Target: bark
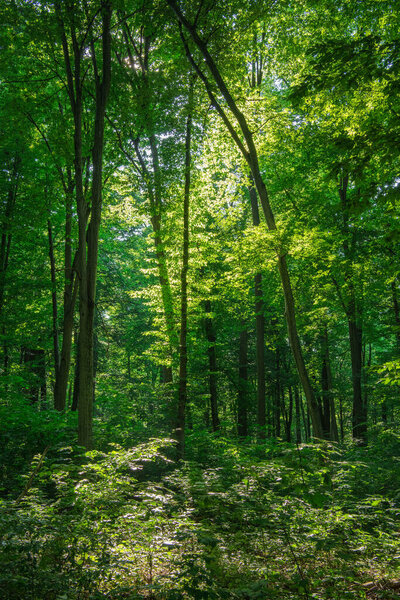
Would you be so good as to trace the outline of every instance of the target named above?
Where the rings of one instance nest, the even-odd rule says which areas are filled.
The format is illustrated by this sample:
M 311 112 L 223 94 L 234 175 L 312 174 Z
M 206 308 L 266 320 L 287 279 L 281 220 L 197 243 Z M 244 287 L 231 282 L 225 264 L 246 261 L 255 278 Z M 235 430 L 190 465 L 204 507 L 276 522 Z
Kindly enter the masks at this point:
M 295 429 L 296 443 L 299 444 L 302 442 L 301 433 L 301 424 L 300 401 L 300 397 L 299 392 L 297 386 L 296 386 L 294 391 L 295 401 Z
M 344 239 L 343 250 L 345 261 L 345 281 L 347 288 L 343 294 L 336 282 L 339 297 L 347 317 L 349 336 L 351 360 L 352 380 L 353 396 L 352 427 L 353 439 L 365 444 L 367 440 L 367 408 L 364 401 L 362 391 L 362 338 L 361 307 L 356 298 L 352 266 L 356 243 L 356 229 L 349 230 L 349 213 L 348 190 L 349 178 L 347 174 L 340 179 L 338 188 L 342 209 Z
M 281 433 L 280 428 L 281 400 L 281 387 L 280 364 L 280 357 L 279 348 L 276 349 L 275 364 L 275 374 L 276 380 L 274 402 L 274 421 L 275 437 L 279 438 Z
M 186 51 L 188 57 L 205 86 L 210 99 L 245 159 L 251 171 L 267 224 L 269 230 L 277 230 L 266 187 L 261 174 L 256 147 L 248 123 L 230 93 L 221 74 L 207 48 L 206 44 L 200 37 L 195 28 L 182 13 L 175 0 L 166 0 L 175 13 L 179 21 L 189 33 L 192 39 L 202 54 L 205 62 L 217 86 L 242 133 L 244 142 L 241 139 L 225 111 L 218 102 L 205 75 L 194 61 L 189 49 L 184 39 Z M 313 425 L 313 433 L 316 438 L 321 438 L 323 434 L 322 426 L 318 407 L 305 364 L 297 329 L 294 299 L 289 275 L 287 267 L 285 251 L 279 247 L 277 249 L 278 265 L 285 302 L 285 310 L 289 339 L 298 373 L 308 403 Z
M 333 441 L 338 441 L 338 431 L 335 410 L 335 404 L 332 386 L 332 376 L 330 362 L 328 336 L 327 328 L 325 328 L 322 338 L 322 357 L 321 380 L 323 407 L 323 418 L 324 436 Z
M 67 391 L 71 361 L 72 341 L 75 308 L 78 290 L 78 280 L 75 276 L 73 284 L 72 290 L 68 289 L 68 302 L 64 304 L 63 332 L 61 353 L 60 358 L 60 365 L 56 381 L 54 395 L 54 401 L 55 409 L 61 411 L 65 410 Z M 68 288 L 72 287 L 68 284 Z
M 285 423 L 286 441 L 290 443 L 291 441 L 291 430 L 293 415 L 293 393 L 292 388 L 293 387 L 289 386 L 289 405 L 287 411 L 285 408 Z M 284 401 L 284 397 L 282 397 L 283 406 L 285 407 Z
M 257 387 L 257 414 L 258 436 L 260 440 L 265 439 L 266 433 L 265 429 L 266 425 L 266 398 L 265 363 L 265 320 L 263 312 L 262 273 L 258 272 L 254 277 L 256 328 L 256 365 Z M 253 226 L 259 226 L 260 220 L 257 197 L 256 191 L 254 185 L 249 185 L 249 192 L 251 204 Z
M 304 431 L 305 435 L 304 437 L 306 442 L 310 440 L 311 435 L 309 417 L 304 408 L 303 400 L 301 394 L 299 394 L 300 400 L 300 406 L 303 422 Z
M 187 276 L 189 265 L 189 221 L 191 172 L 191 139 L 192 119 L 193 87 L 194 83 L 192 77 L 189 86 L 188 114 L 186 124 L 185 147 L 185 177 L 183 211 L 183 244 L 182 259 L 181 282 L 181 318 L 180 337 L 179 360 L 179 377 L 178 404 L 176 434 L 178 445 L 178 453 L 183 459 L 184 453 L 185 429 L 185 412 L 187 401 L 187 365 L 188 361 L 187 348 L 187 311 L 188 305 L 187 282 Z
M 102 79 L 97 72 L 97 62 L 93 48 L 92 53 L 96 83 L 96 97 L 94 139 L 92 153 L 91 215 L 87 235 L 87 265 L 83 266 L 83 229 L 87 227 L 85 220 L 80 227 L 80 250 L 82 275 L 80 285 L 80 309 L 79 362 L 80 371 L 78 413 L 78 443 L 87 448 L 92 446 L 93 399 L 94 391 L 94 359 L 93 355 L 94 337 L 94 321 L 98 252 L 98 243 L 102 204 L 102 175 L 104 140 L 104 126 L 105 112 L 111 81 L 111 36 L 110 29 L 112 9 L 110 2 L 105 2 L 103 6 L 102 21 Z M 80 210 L 80 222 L 84 215 Z
M 74 412 L 78 410 L 79 392 L 79 333 L 76 334 L 76 341 L 75 346 L 76 344 L 75 355 L 75 367 L 74 374 L 73 391 L 72 398 L 71 411 Z
M 59 367 L 56 378 L 54 394 L 54 403 L 55 409 L 61 411 L 65 410 L 71 359 L 73 324 L 75 308 L 78 290 L 78 279 L 75 272 L 79 261 L 78 255 L 76 254 L 72 265 L 72 196 L 74 184 L 70 171 L 68 171 L 68 185 L 66 188 L 66 210 L 65 233 L 64 258 L 64 288 L 63 311 L 62 336 L 62 342 Z
M 367 429 L 366 418 L 366 408 L 364 404 L 362 393 L 362 329 L 357 323 L 353 312 L 349 317 L 348 325 L 351 351 L 352 381 L 353 389 L 353 410 L 352 414 L 353 438 L 362 442 L 366 442 Z
M 247 414 L 248 392 L 248 332 L 244 322 L 242 322 L 242 328 L 240 332 L 239 345 L 239 374 L 238 397 L 238 409 L 237 414 L 238 434 L 240 438 L 245 438 L 248 434 L 248 419 Z
M 77 269 L 79 280 L 79 308 L 80 326 L 78 356 L 79 374 L 78 425 L 78 443 L 87 448 L 92 446 L 92 429 L 94 378 L 93 347 L 94 319 L 98 250 L 98 242 L 102 203 L 102 173 L 105 111 L 111 82 L 111 36 L 110 29 L 112 10 L 110 2 L 106 1 L 102 6 L 102 29 L 101 38 L 102 44 L 101 75 L 98 66 L 98 60 L 93 40 L 90 41 L 95 84 L 95 112 L 94 135 L 92 147 L 92 168 L 90 222 L 87 228 L 88 212 L 83 181 L 82 133 L 83 83 L 85 75 L 82 71 L 83 46 L 79 44 L 73 19 L 69 28 L 72 42 L 73 64 L 71 58 L 60 6 L 57 2 L 55 6 L 61 36 L 67 80 L 67 88 L 74 120 L 74 152 L 75 186 L 78 220 L 78 259 Z M 88 32 L 88 40 L 93 34 L 92 30 Z
M 218 411 L 217 377 L 216 341 L 216 335 L 215 335 L 213 319 L 211 317 L 211 302 L 208 298 L 205 303 L 205 310 L 207 314 L 205 320 L 205 327 L 208 346 L 209 372 L 209 391 L 210 397 L 211 419 L 212 429 L 214 432 L 219 430 L 220 426 Z
M 51 276 L 52 294 L 51 292 L 52 300 L 53 343 L 53 354 L 55 373 L 56 380 L 57 379 L 60 365 L 59 341 L 58 332 L 58 310 L 56 284 L 56 272 L 54 250 L 52 228 L 50 220 L 48 218 L 47 224 L 48 230 L 49 252 L 50 266 Z

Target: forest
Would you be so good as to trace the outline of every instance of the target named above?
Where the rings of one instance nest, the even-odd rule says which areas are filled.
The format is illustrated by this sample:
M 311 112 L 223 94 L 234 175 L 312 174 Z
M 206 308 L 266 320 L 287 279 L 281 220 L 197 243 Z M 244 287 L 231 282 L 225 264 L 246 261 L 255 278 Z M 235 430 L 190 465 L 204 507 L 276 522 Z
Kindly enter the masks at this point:
M 400 2 L 391 0 L 1 0 L 0 15 L 0 597 L 5 600 L 396 600 L 400 591 Z

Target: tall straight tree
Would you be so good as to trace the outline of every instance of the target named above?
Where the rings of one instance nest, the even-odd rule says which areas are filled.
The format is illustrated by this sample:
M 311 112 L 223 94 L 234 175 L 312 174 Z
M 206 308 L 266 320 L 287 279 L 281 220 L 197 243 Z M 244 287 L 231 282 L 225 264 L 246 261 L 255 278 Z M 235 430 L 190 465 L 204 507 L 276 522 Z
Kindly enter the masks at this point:
M 194 83 L 193 76 L 190 76 L 189 87 L 188 112 L 186 124 L 185 147 L 185 164 L 184 187 L 183 212 L 183 233 L 182 256 L 181 283 L 181 315 L 180 338 L 179 365 L 179 377 L 178 400 L 176 435 L 178 443 L 178 449 L 180 456 L 184 456 L 185 413 L 187 401 L 187 365 L 188 361 L 187 348 L 187 316 L 188 302 L 187 279 L 189 264 L 189 222 L 191 171 L 191 145 L 192 123 L 193 97 L 193 89 Z
M 164 383 L 172 383 L 172 358 L 178 354 L 179 342 L 175 311 L 163 231 L 164 206 L 165 202 L 162 170 L 165 169 L 160 156 L 161 147 L 160 136 L 156 135 L 160 126 L 157 122 L 157 109 L 159 101 L 160 87 L 158 67 L 153 65 L 152 52 L 156 47 L 158 42 L 154 33 L 155 29 L 142 23 L 138 30 L 130 26 L 126 15 L 119 13 L 120 19 L 125 21 L 122 28 L 123 40 L 122 48 L 116 52 L 117 59 L 128 82 L 132 95 L 133 103 L 138 105 L 138 113 L 136 117 L 138 128 L 133 135 L 131 124 L 129 124 L 129 134 L 124 141 L 121 133 L 117 133 L 120 147 L 125 157 L 139 174 L 145 186 L 149 201 L 150 219 L 154 236 L 154 245 L 161 292 L 161 297 L 169 347 L 169 363 L 163 367 L 162 378 Z M 144 4 L 141 9 L 143 19 L 149 18 Z M 153 32 L 147 34 L 148 30 Z
M 176 15 L 181 27 L 185 28 L 197 48 L 200 52 L 212 78 L 210 81 L 193 57 L 188 42 L 181 31 L 182 40 L 185 46 L 188 58 L 204 84 L 212 104 L 217 111 L 247 163 L 251 171 L 268 228 L 272 231 L 277 231 L 276 221 L 271 207 L 268 192 L 261 172 L 258 154 L 253 134 L 246 118 L 228 88 L 225 80 L 208 48 L 207 42 L 199 34 L 196 26 L 201 9 L 205 7 L 201 4 L 195 20 L 191 22 L 184 14 L 175 0 L 166 0 Z M 316 438 L 323 438 L 323 431 L 319 407 L 313 390 L 305 363 L 297 328 L 295 304 L 290 277 L 287 265 L 286 252 L 279 244 L 276 250 L 278 267 L 285 301 L 285 315 L 290 343 L 295 363 L 307 401 L 313 425 L 313 433 Z M 212 83 L 216 85 L 232 116 L 230 117 L 216 97 Z M 237 126 L 241 134 L 236 130 Z
M 90 15 L 77 4 L 67 7 L 68 12 L 62 11 L 59 3 L 54 4 L 56 12 L 62 44 L 67 82 L 67 87 L 74 123 L 74 154 L 75 184 L 79 237 L 79 246 L 77 271 L 79 279 L 79 309 L 80 323 L 78 356 L 79 364 L 78 437 L 78 443 L 88 448 L 92 446 L 92 421 L 94 386 L 93 338 L 99 231 L 101 218 L 102 200 L 102 177 L 105 111 L 111 82 L 111 26 L 112 6 L 108 0 L 96 7 L 94 14 Z M 86 199 L 84 188 L 83 163 L 83 126 L 82 121 L 87 71 L 86 55 L 90 55 L 93 71 L 94 83 L 95 110 L 93 140 L 91 154 L 92 166 L 90 202 Z M 97 49 L 95 28 L 97 14 L 101 12 L 101 52 Z M 81 19 L 85 23 L 79 32 L 78 24 Z

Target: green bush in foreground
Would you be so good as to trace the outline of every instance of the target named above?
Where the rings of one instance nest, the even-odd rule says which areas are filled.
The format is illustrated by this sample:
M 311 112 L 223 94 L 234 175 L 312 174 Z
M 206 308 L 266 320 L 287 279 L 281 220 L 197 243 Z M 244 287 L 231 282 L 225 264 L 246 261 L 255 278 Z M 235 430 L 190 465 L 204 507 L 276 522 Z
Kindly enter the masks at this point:
M 114 446 L 106 452 L 88 452 L 72 447 L 50 447 L 45 456 L 36 455 L 18 493 L 14 491 L 0 503 L 0 597 L 6 600 L 58 600 L 151 598 L 157 600 L 213 598 L 252 599 L 354 599 L 398 597 L 397 579 L 400 560 L 398 521 L 400 510 L 400 438 L 386 431 L 385 438 L 367 449 L 352 447 L 343 449 L 332 445 L 275 445 L 239 447 L 223 439 L 200 433 L 192 435 L 188 441 L 187 462 L 176 463 L 171 460 L 173 441 L 155 439 L 129 450 Z

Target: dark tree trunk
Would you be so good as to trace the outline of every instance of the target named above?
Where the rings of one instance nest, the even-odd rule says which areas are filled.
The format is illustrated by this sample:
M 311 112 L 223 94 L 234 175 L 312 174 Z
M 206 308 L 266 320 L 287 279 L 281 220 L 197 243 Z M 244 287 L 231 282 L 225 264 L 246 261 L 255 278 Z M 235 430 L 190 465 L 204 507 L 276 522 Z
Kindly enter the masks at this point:
M 71 411 L 73 412 L 77 411 L 78 407 L 79 395 L 79 379 L 80 381 L 79 374 L 79 332 L 76 336 L 75 345 L 76 346 L 75 351 L 75 365 L 74 374 L 73 391 L 72 398 Z
M 60 363 L 58 328 L 58 310 L 56 285 L 56 271 L 54 251 L 52 228 L 50 220 L 49 218 L 47 224 L 48 230 L 49 252 L 52 293 L 52 309 L 53 331 L 53 354 L 55 374 L 55 378 L 57 379 L 59 373 Z
M 362 339 L 361 308 L 356 298 L 353 268 L 354 255 L 356 246 L 357 233 L 355 229 L 349 227 L 349 208 L 348 191 L 349 177 L 346 173 L 340 179 L 338 189 L 341 202 L 344 234 L 343 251 L 346 262 L 345 277 L 347 288 L 346 292 L 342 294 L 337 284 L 338 293 L 348 320 L 352 376 L 353 398 L 352 427 L 353 439 L 365 444 L 367 440 L 367 413 L 362 394 Z
M 254 279 L 255 301 L 256 327 L 256 365 L 257 387 L 257 414 L 258 436 L 261 440 L 265 439 L 266 433 L 266 392 L 265 369 L 265 320 L 263 312 L 262 273 L 255 273 Z M 250 201 L 251 199 L 252 218 L 253 226 L 259 226 L 260 220 L 256 190 L 253 184 L 249 186 Z
M 291 433 L 293 413 L 293 393 L 292 388 L 293 387 L 289 386 L 289 402 L 288 409 L 284 411 L 285 419 L 285 425 L 286 441 L 290 443 L 291 441 Z M 284 396 L 282 396 L 283 407 L 285 407 Z
M 353 411 L 352 416 L 353 434 L 353 438 L 364 443 L 366 442 L 367 434 L 366 411 L 362 393 L 362 328 L 357 324 L 354 312 L 350 311 L 348 324 L 351 354 L 352 377 L 353 393 Z
M 63 307 L 62 340 L 59 368 L 56 378 L 54 394 L 54 405 L 56 410 L 63 411 L 65 410 L 71 358 L 73 326 L 75 308 L 78 291 L 78 279 L 76 276 L 75 271 L 79 262 L 79 256 L 76 254 L 72 265 L 72 196 L 74 184 L 70 171 L 68 171 L 68 185 L 66 188 L 66 211 L 65 234 L 64 259 L 64 298 Z
M 295 401 L 295 429 L 296 443 L 299 444 L 302 442 L 301 431 L 301 424 L 300 401 L 300 397 L 299 392 L 297 386 L 296 386 L 294 391 Z
M 280 356 L 279 349 L 277 347 L 275 357 L 275 374 L 276 382 L 275 386 L 274 409 L 274 430 L 275 437 L 279 438 L 281 433 L 280 421 L 281 407 L 281 384 L 280 361 Z
M 325 329 L 322 338 L 322 357 L 321 380 L 323 406 L 322 419 L 324 430 L 324 437 L 333 441 L 338 441 L 338 433 L 335 410 L 335 406 L 332 385 L 332 377 L 330 363 L 329 348 L 327 327 Z

